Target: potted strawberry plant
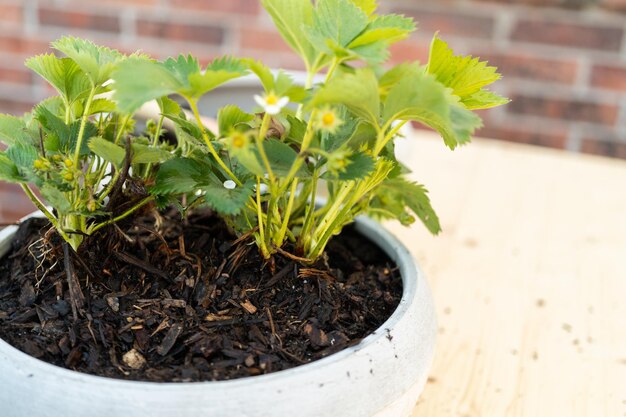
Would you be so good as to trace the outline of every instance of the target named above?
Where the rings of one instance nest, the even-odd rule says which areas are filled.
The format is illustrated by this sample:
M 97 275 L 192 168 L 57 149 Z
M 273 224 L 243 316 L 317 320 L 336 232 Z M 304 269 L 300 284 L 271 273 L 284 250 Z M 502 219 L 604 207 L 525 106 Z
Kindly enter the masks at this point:
M 59 92 L 22 117 L 0 115 L 0 138 L 7 147 L 0 155 L 0 180 L 19 183 L 44 217 L 33 217 L 0 233 L 0 363 L 2 416 L 112 415 L 311 416 L 408 416 L 425 382 L 434 347 L 435 319 L 428 286 L 407 249 L 369 218 L 398 220 L 407 226 L 418 219 L 434 234 L 441 229 L 424 187 L 407 179 L 408 168 L 397 161 L 393 144 L 403 125 L 414 121 L 435 129 L 451 149 L 468 142 L 482 120 L 471 111 L 505 104 L 507 100 L 483 88 L 500 78 L 495 69 L 476 59 L 455 55 L 437 35 L 433 40 L 428 64 L 407 63 L 383 70 L 390 45 L 407 37 L 416 28 L 412 20 L 399 15 L 377 15 L 374 1 L 340 0 L 262 0 L 286 42 L 302 57 L 309 76 L 304 86 L 254 60 L 223 56 L 203 68 L 192 55 L 157 61 L 140 54 L 127 56 L 84 40 L 64 37 L 51 45 L 64 56 L 40 55 L 26 62 Z M 256 75 L 263 89 L 253 99 L 259 110 L 251 114 L 231 104 L 217 113 L 218 129 L 208 129 L 198 111 L 198 101 L 220 85 L 248 74 Z M 139 129 L 136 114 L 142 105 L 156 100 L 159 110 Z M 324 82 L 313 82 L 322 73 Z

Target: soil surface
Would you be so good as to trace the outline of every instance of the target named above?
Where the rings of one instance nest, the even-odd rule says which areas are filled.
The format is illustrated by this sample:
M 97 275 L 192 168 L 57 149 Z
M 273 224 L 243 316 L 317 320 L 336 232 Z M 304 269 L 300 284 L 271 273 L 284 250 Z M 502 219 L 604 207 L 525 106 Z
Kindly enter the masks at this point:
M 161 215 L 147 214 L 91 238 L 75 253 L 66 258 L 61 243 L 44 219 L 33 219 L 22 224 L 9 254 L 0 260 L 0 337 L 20 350 L 50 363 L 86 373 L 116 378 L 150 381 L 190 381 L 223 380 L 275 372 L 319 359 L 355 344 L 378 328 L 395 310 L 401 297 L 402 283 L 396 268 L 378 248 L 349 228 L 329 244 L 325 257 L 312 266 L 306 266 L 285 255 L 276 255 L 271 263 L 264 262 L 251 241 L 236 241 L 222 222 L 209 211 L 196 212 L 183 223 L 175 210 Z

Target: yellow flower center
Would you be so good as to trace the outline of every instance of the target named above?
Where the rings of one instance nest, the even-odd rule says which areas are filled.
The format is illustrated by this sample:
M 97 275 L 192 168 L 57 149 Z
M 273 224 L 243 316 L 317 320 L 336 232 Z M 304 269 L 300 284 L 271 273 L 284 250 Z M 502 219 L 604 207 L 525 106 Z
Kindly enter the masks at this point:
M 274 94 L 270 94 L 266 97 L 266 101 L 267 105 L 275 105 L 278 103 L 279 99 L 279 97 Z
M 232 137 L 232 146 L 235 148 L 242 148 L 246 145 L 246 141 L 244 135 L 239 133 L 238 134 L 234 134 Z
M 323 114 L 322 119 L 321 118 L 322 124 L 326 127 L 333 126 L 335 122 L 336 118 L 335 114 L 331 112 L 325 112 L 327 113 Z

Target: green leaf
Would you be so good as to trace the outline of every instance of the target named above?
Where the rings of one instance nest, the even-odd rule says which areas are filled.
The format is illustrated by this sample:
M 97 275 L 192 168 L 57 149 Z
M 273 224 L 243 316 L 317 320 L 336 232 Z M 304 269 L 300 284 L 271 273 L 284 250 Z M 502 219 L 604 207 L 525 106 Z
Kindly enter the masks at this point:
M 231 149 L 230 151 L 234 159 L 233 164 L 235 168 L 241 166 L 251 173 L 257 176 L 263 176 L 266 172 L 262 164 L 258 150 L 255 145 L 252 145 L 247 147 L 239 149 Z
M 304 27 L 311 26 L 313 22 L 313 6 L 310 0 L 262 0 L 262 4 L 272 18 L 283 38 L 298 54 L 304 61 L 307 68 L 312 69 L 317 56 L 315 48 L 309 41 L 302 31 Z
M 138 58 L 129 58 L 119 65 L 117 70 L 113 72 L 112 76 L 115 82 L 114 87 L 114 99 L 118 104 L 119 110 L 125 113 L 133 113 L 148 101 L 172 94 L 183 88 L 184 84 L 179 80 L 173 72 L 164 65 L 150 60 Z
M 157 101 L 162 115 L 170 115 L 179 116 L 182 110 L 179 104 L 175 101 L 166 96 L 160 98 L 158 98 Z
M 485 89 L 483 89 L 462 100 L 463 105 L 467 108 L 473 110 L 486 109 L 495 107 L 506 104 L 510 102 L 510 100 L 497 94 Z
M 201 163 L 195 160 L 187 158 L 175 158 L 164 163 L 160 166 L 156 176 L 155 184 L 150 191 L 156 195 L 163 195 L 188 193 L 196 191 L 201 183 L 207 182 L 210 174 L 209 169 Z
M 169 152 L 163 149 L 149 145 L 136 143 L 131 143 L 132 157 L 132 164 L 155 164 L 164 162 L 172 158 L 172 154 Z
M 192 137 L 202 141 L 202 136 L 202 132 L 199 126 L 193 121 L 187 120 L 185 114 L 181 112 L 180 116 L 176 116 L 171 114 L 166 114 L 165 116 L 172 121 L 185 132 Z M 215 139 L 215 134 L 205 127 L 204 129 L 211 139 Z M 206 146 L 203 142 L 202 142 L 202 146 Z
M 92 152 L 106 161 L 109 162 L 119 170 L 122 166 L 126 157 L 126 152 L 124 148 L 106 140 L 106 139 L 99 137 L 92 137 L 89 141 L 88 147 Z
M 415 213 L 422 222 L 432 234 L 438 234 L 441 230 L 440 222 L 432 206 L 426 190 L 424 186 L 398 178 L 390 181 L 394 187 L 398 188 L 400 193 L 404 196 L 404 202 L 413 213 Z
M 273 73 L 272 74 L 271 69 L 262 62 L 250 59 L 246 61 L 249 69 L 259 78 L 264 89 L 267 93 L 274 91 L 275 85 L 275 81 Z
M 186 85 L 189 78 L 192 74 L 199 74 L 201 71 L 200 65 L 197 59 L 190 54 L 186 56 L 181 54 L 176 58 L 169 58 L 162 64 L 174 77 Z
M 349 48 L 355 48 L 378 42 L 382 42 L 387 46 L 407 38 L 409 34 L 415 30 L 416 26 L 413 19 L 400 15 L 390 14 L 391 15 L 377 16 L 368 25 L 365 31 L 361 34 L 349 44 Z
M 108 99 L 102 98 L 98 98 L 93 101 L 89 109 L 89 115 L 92 115 L 102 113 L 114 113 L 117 109 L 116 103 Z
M 322 177 L 323 179 L 347 181 L 352 180 L 361 180 L 371 175 L 375 168 L 375 162 L 372 157 L 362 152 L 351 154 L 348 159 L 349 161 L 344 171 L 338 173 L 338 175 L 334 175 L 327 171 Z
M 6 155 L 15 165 L 21 173 L 27 172 L 31 172 L 33 168 L 33 162 L 37 159 L 39 155 L 38 151 L 36 147 L 32 145 L 24 143 L 16 143 L 8 148 L 6 151 Z
M 469 141 L 474 131 L 482 125 L 480 117 L 458 104 L 448 90 L 431 75 L 424 74 L 418 71 L 407 76 L 391 88 L 386 99 L 383 117 L 385 121 L 406 120 L 414 120 L 422 123 L 438 131 L 442 136 L 446 145 L 452 149 L 459 145 Z
M 306 133 L 307 127 L 307 123 L 302 120 L 290 115 L 287 115 L 287 122 L 289 127 L 288 132 L 285 137 L 285 141 L 289 141 L 297 144 L 301 144 Z
M 360 8 L 365 14 L 369 16 L 373 14 L 376 10 L 378 8 L 377 1 L 378 0 L 352 0 L 352 2 Z
M 77 120 L 71 124 L 69 136 L 66 138 L 61 138 L 61 144 L 62 148 L 68 152 L 72 152 L 75 150 L 77 143 L 78 133 L 80 129 L 81 121 Z M 85 124 L 85 129 L 83 135 L 84 139 L 88 139 L 98 135 L 98 128 L 93 122 L 89 122 Z M 79 156 L 83 157 L 89 154 L 88 140 L 83 140 L 80 151 L 79 152 Z
M 235 105 L 228 105 L 221 108 L 218 113 L 218 117 L 219 135 L 226 136 L 240 124 L 251 122 L 256 117 L 245 112 Z
M 48 204 L 55 208 L 59 213 L 64 214 L 68 213 L 71 209 L 71 205 L 67 198 L 65 197 L 64 193 L 49 183 L 44 183 L 39 189 L 42 195 Z
M 431 233 L 438 234 L 441 230 L 439 220 L 431 205 L 426 189 L 422 185 L 412 182 L 400 177 L 391 179 L 387 179 L 376 189 L 374 197 L 367 212 L 374 217 L 388 219 L 396 219 L 405 225 L 409 225 L 413 223 L 414 217 L 407 212 L 409 211 L 415 214 L 424 224 Z
M 31 58 L 26 61 L 25 65 L 38 74 L 51 84 L 59 93 L 64 99 L 66 103 L 70 104 L 89 91 L 91 87 L 89 79 L 82 70 L 77 63 L 70 58 L 59 58 L 52 54 L 43 54 Z
M 26 125 L 23 119 L 10 115 L 0 114 L 0 142 L 4 143 L 5 145 L 10 146 L 16 143 L 32 143 L 33 141 L 29 133 Z
M 57 50 L 63 53 L 73 60 L 87 76 L 93 85 L 100 85 L 109 80 L 110 76 L 116 65 L 124 59 L 124 55 L 115 50 L 96 45 L 92 42 L 87 40 L 71 37 L 64 37 L 56 41 L 52 42 L 52 47 Z
M 453 90 L 453 94 L 464 100 L 477 93 L 484 87 L 500 79 L 501 75 L 497 72 L 497 68 L 488 66 L 486 62 L 481 62 L 478 58 L 474 58 L 470 56 L 455 56 L 453 51 L 448 47 L 447 43 L 438 38 L 436 34 L 431 45 L 430 55 L 427 70 L 428 73 L 435 75 L 439 82 Z
M 354 74 L 348 73 L 343 73 L 339 74 L 333 78 L 317 92 L 310 104 L 312 106 L 322 106 L 326 104 L 343 104 L 351 111 L 358 116 L 366 120 L 375 127 L 379 127 L 380 102 L 378 82 L 374 73 L 371 69 L 357 69 Z
M 177 92 L 185 96 L 197 99 L 219 86 L 233 79 L 238 78 L 246 74 L 247 68 L 244 61 L 229 57 L 222 57 L 214 61 L 208 65 L 203 74 L 199 72 L 188 75 L 189 87 Z
M 24 179 L 20 173 L 17 167 L 9 157 L 2 151 L 0 151 L 0 180 L 10 182 L 24 182 Z
M 239 214 L 245 206 L 250 197 L 253 195 L 252 184 L 248 183 L 242 186 L 238 186 L 231 190 L 224 187 L 223 184 L 211 183 L 200 188 L 205 192 L 204 198 L 208 205 L 220 214 L 230 216 Z
M 365 30 L 368 25 L 369 20 L 367 14 L 361 9 L 351 0 L 318 0 L 313 19 L 313 24 L 308 30 L 316 40 L 331 41 L 335 44 L 341 47 L 346 47 L 360 34 Z
M 70 129 L 61 118 L 57 115 L 58 110 L 56 101 L 44 101 L 36 106 L 33 111 L 33 117 L 40 123 L 41 127 L 46 134 L 44 143 L 46 148 L 50 149 L 47 142 L 54 141 L 58 144 L 57 150 L 62 147 L 62 143 L 66 144 L 69 143 Z
M 294 102 L 296 103 L 301 102 L 307 97 L 307 93 L 305 88 L 296 84 L 291 76 L 287 74 L 280 70 L 276 76 L 274 84 L 274 92 L 279 96 L 285 96 L 289 98 L 290 102 Z
M 268 158 L 271 167 L 275 175 L 282 177 L 286 176 L 290 171 L 298 156 L 296 151 L 288 145 L 278 140 L 272 139 L 263 141 L 264 148 Z M 306 177 L 308 174 L 305 168 L 303 167 L 294 175 L 297 177 Z

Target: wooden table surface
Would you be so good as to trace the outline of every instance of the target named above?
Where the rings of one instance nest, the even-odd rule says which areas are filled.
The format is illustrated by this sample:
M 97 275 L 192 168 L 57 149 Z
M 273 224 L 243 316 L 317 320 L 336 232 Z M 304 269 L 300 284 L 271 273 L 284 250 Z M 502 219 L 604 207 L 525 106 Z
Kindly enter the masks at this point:
M 402 141 L 399 148 L 405 162 L 414 169 L 414 178 L 427 185 L 445 231 L 437 237 L 431 237 L 420 224 L 407 229 L 389 223 L 389 228 L 407 244 L 423 268 L 433 291 L 439 322 L 438 344 L 430 379 L 414 412 L 413 417 L 605 417 L 626 416 L 626 162 L 485 140 L 475 140 L 473 144 L 451 152 L 433 135 L 419 132 Z

